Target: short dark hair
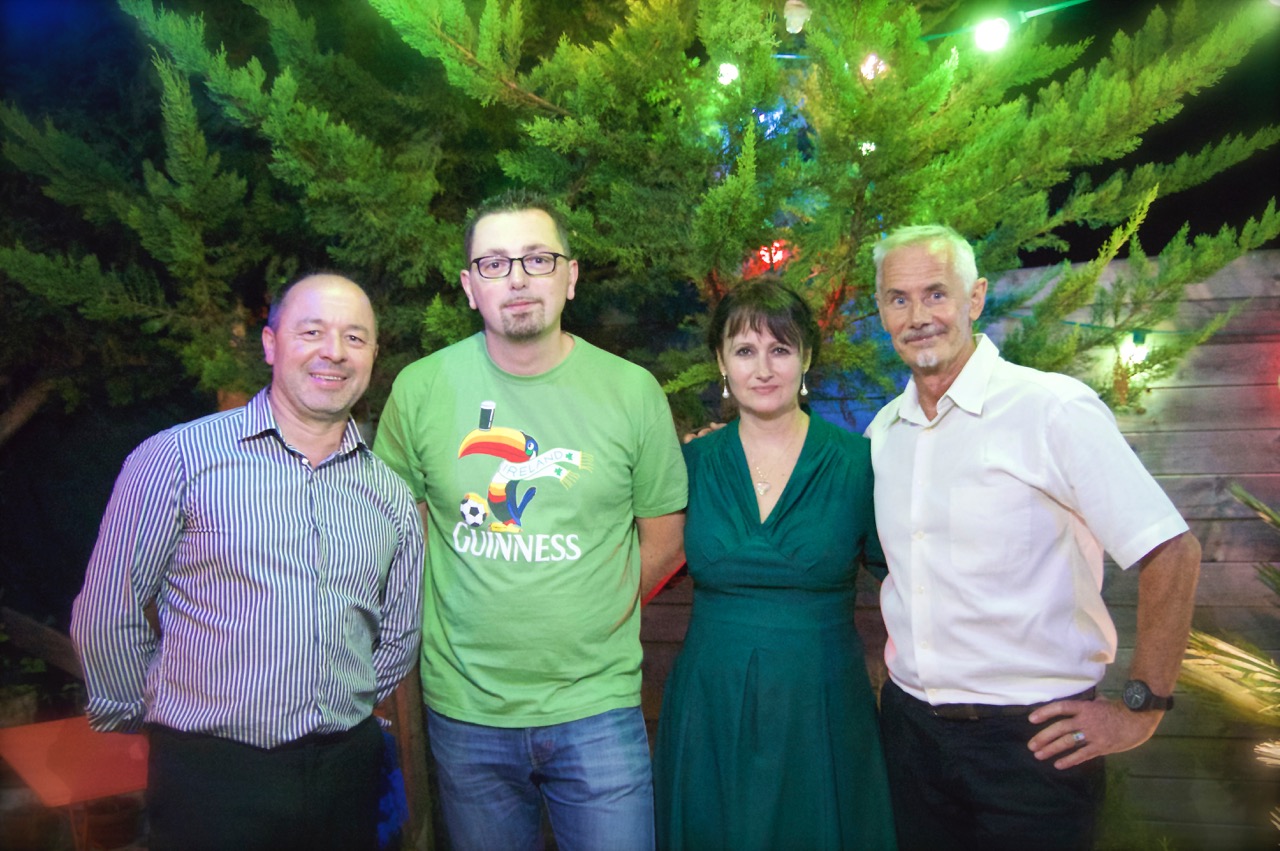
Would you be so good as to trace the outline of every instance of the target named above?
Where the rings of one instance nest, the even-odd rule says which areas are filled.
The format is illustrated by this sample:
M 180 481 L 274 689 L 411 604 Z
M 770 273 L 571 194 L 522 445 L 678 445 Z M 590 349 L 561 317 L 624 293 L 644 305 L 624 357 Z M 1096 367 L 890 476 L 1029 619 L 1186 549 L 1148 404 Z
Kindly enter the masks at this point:
M 565 255 L 572 256 L 564 217 L 559 208 L 554 205 L 547 196 L 525 189 L 512 189 L 484 200 L 467 218 L 464 234 L 464 244 L 465 260 L 468 266 L 473 259 L 471 255 L 476 225 L 485 216 L 501 213 L 521 212 L 527 210 L 538 210 L 547 214 L 553 221 Z
M 284 303 L 290 291 L 301 281 L 310 276 L 309 273 L 286 284 L 275 293 L 271 300 L 268 311 L 266 326 L 274 332 L 279 332 L 279 318 Z
M 713 355 L 719 354 L 725 341 L 747 328 L 762 333 L 766 330 L 777 340 L 797 348 L 800 352 L 810 354 L 810 365 L 816 365 L 821 342 L 821 334 L 811 307 L 798 293 L 775 279 L 763 278 L 738 284 L 730 289 L 713 310 L 707 330 L 707 344 Z
M 275 294 L 269 306 L 266 324 L 274 333 L 278 333 L 279 329 L 278 325 L 281 311 L 289 293 L 299 284 L 309 279 L 317 277 L 329 277 L 342 278 L 363 292 L 367 293 L 362 286 L 344 275 L 328 269 L 317 269 L 303 274 L 279 289 Z

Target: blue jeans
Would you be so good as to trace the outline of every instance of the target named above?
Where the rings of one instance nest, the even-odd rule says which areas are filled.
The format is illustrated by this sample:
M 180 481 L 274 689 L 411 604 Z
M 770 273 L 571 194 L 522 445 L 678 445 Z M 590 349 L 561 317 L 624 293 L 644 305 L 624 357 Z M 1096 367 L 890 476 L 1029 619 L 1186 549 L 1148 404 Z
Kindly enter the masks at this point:
M 541 848 L 541 808 L 545 803 L 559 851 L 652 851 L 654 844 L 653 792 L 649 748 L 640 707 L 612 710 L 580 720 L 542 727 L 498 728 L 457 721 L 427 709 L 430 748 L 437 764 L 442 810 L 450 842 L 457 851 L 518 851 Z

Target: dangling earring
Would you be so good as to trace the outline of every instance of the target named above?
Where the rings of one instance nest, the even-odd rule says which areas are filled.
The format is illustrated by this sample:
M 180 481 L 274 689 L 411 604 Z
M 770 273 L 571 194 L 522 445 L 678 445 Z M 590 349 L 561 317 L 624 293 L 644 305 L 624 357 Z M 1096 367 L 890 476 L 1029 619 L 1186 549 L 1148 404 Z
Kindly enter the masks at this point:
M 726 399 L 730 398 L 730 393 L 727 384 L 727 375 L 722 372 L 722 398 Z
M 807 372 L 802 375 L 802 381 L 800 391 L 800 396 L 804 397 L 809 394 L 806 383 L 807 376 Z

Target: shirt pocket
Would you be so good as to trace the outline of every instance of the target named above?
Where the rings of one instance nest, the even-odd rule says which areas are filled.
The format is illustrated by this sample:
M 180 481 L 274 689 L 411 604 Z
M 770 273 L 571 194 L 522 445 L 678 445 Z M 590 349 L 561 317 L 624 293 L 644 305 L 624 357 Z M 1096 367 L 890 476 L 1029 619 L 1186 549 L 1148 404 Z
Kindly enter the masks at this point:
M 1025 487 L 1014 482 L 1009 486 L 955 486 L 950 491 L 948 526 L 949 536 L 948 555 L 953 569 L 962 575 L 1004 578 L 1023 574 L 1029 567 L 1033 505 L 1032 497 Z

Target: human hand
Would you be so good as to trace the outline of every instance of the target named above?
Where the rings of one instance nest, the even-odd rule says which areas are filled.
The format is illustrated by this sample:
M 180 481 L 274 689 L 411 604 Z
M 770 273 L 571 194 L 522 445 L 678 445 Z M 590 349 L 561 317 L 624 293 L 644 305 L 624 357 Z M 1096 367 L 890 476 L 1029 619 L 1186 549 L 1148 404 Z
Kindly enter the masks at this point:
M 687 444 L 693 440 L 704 436 L 714 431 L 724 427 L 726 423 L 718 422 L 712 422 L 695 432 L 687 433 L 682 437 L 682 443 Z
M 1067 769 L 1099 756 L 1125 751 L 1139 746 L 1150 738 L 1164 715 L 1162 711 L 1133 712 L 1119 702 L 1099 697 L 1093 701 L 1070 700 L 1057 701 L 1038 708 L 1029 715 L 1029 721 L 1037 724 L 1054 721 L 1030 739 L 1028 746 L 1039 761 L 1065 755 L 1053 763 L 1056 769 Z

